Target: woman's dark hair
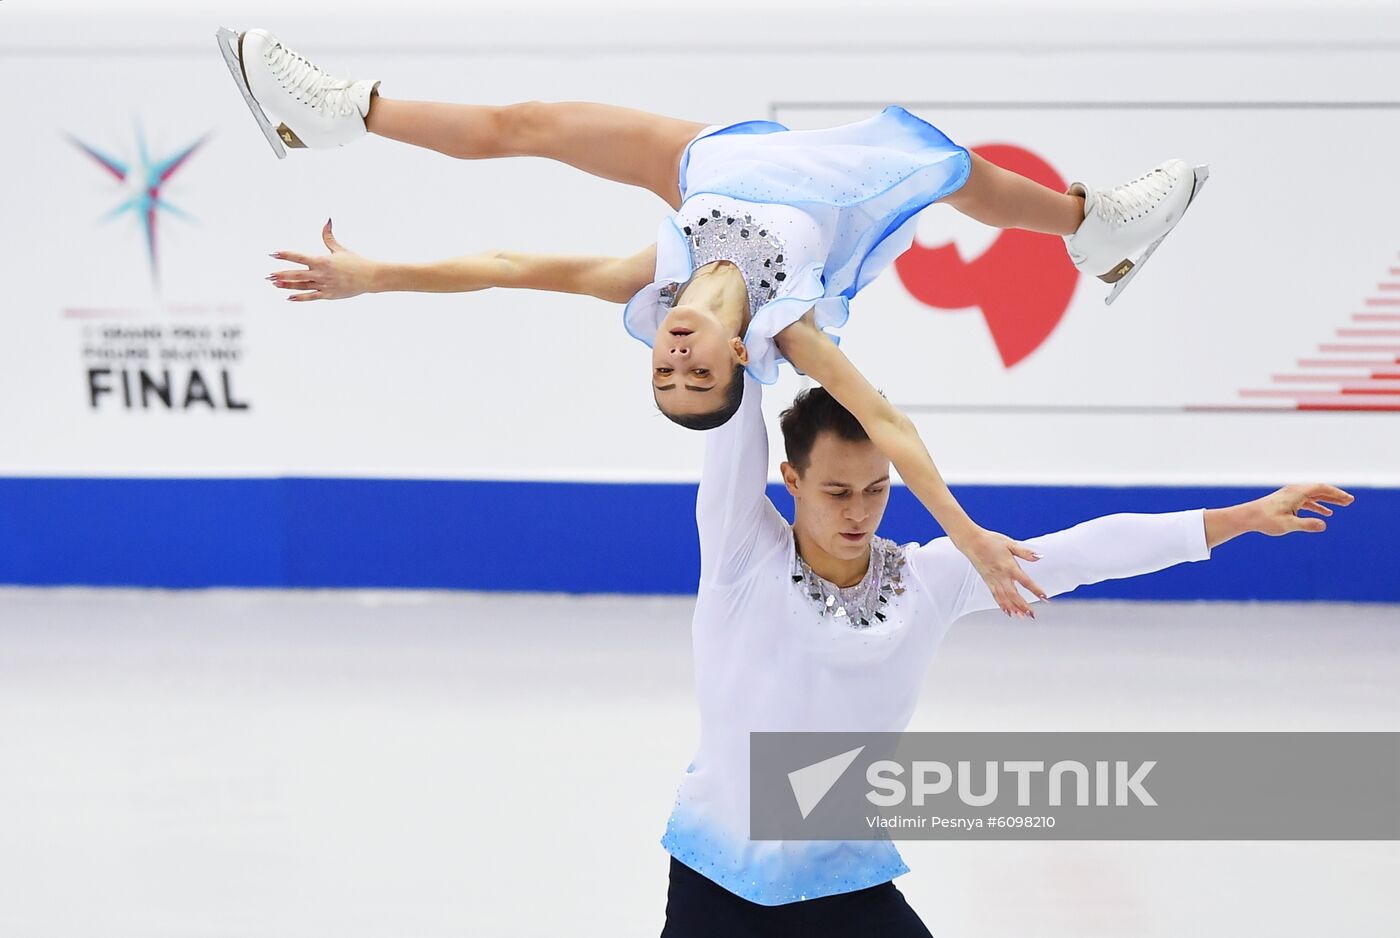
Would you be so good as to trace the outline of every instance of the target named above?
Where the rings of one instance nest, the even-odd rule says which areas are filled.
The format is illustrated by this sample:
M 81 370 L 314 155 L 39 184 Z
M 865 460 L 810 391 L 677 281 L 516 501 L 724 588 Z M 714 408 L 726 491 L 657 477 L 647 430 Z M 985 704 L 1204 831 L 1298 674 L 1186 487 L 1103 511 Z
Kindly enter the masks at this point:
M 737 411 L 742 403 L 744 391 L 744 365 L 735 365 L 722 405 L 716 409 L 706 413 L 684 414 L 673 414 L 662 409 L 662 413 L 675 423 L 694 430 L 709 430 L 726 424 Z
M 787 459 L 801 475 L 810 463 L 811 452 L 818 434 L 825 431 L 834 433 L 841 439 L 852 442 L 866 442 L 869 438 L 859 421 L 824 388 L 817 386 L 800 392 L 789 407 L 780 413 L 780 425 L 784 440 Z

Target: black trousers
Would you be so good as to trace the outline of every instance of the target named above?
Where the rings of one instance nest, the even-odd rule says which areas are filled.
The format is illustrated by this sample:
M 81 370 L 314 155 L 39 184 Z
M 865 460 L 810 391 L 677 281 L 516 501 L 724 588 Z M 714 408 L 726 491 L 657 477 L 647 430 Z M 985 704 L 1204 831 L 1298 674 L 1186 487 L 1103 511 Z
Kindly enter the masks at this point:
M 867 938 L 932 938 L 930 933 L 892 882 L 852 892 L 775 906 L 757 904 L 736 895 L 673 858 L 671 862 L 665 925 L 660 938 Z

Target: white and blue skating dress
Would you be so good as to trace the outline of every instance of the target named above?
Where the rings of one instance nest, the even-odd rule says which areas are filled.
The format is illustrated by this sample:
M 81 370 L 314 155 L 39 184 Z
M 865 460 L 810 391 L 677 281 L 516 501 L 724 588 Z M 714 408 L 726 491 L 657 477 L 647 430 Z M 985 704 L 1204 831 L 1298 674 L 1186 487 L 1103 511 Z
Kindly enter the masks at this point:
M 650 346 L 678 291 L 698 268 L 719 259 L 733 261 L 746 279 L 752 316 L 744 340 L 750 356 L 748 372 L 764 385 L 775 382 L 781 358 L 773 338 L 812 308 L 819 329 L 839 328 L 849 317 L 849 301 L 913 243 L 918 212 L 964 185 L 971 168 L 971 155 L 932 125 L 896 105 L 866 120 L 821 130 L 795 131 L 769 120 L 708 127 L 687 145 L 680 167 L 681 208 L 658 226 L 656 278 L 628 301 L 623 319 L 629 334 Z

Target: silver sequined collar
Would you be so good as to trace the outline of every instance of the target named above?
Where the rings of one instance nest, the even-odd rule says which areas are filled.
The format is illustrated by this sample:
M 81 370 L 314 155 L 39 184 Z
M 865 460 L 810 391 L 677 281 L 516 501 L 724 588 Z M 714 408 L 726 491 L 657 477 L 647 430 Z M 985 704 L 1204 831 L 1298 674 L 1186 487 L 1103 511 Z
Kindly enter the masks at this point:
M 799 554 L 794 543 L 792 580 L 815 605 L 823 616 L 829 616 L 852 628 L 861 629 L 886 620 L 885 608 L 892 598 L 902 595 L 906 588 L 901 578 L 906 561 L 904 549 L 894 542 L 877 536 L 872 538 L 870 563 L 865 575 L 859 583 L 851 587 L 841 588 L 815 574 Z
M 728 214 L 715 208 L 679 216 L 690 252 L 692 273 L 717 260 L 725 260 L 734 263 L 744 278 L 748 293 L 750 315 L 756 314 L 760 307 L 773 299 L 787 277 L 784 241 L 750 214 Z M 662 288 L 662 296 L 667 309 L 674 306 L 678 295 L 689 282 L 685 284 L 673 283 Z

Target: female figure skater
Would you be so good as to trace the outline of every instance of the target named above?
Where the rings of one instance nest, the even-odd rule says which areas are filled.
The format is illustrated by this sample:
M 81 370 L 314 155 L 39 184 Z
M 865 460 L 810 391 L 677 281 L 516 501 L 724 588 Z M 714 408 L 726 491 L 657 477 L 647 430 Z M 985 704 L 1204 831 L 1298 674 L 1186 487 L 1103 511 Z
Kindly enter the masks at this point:
M 218 43 L 242 95 L 280 157 L 284 147 L 341 147 L 371 132 L 466 160 L 524 155 L 557 159 L 597 176 L 647 188 L 676 211 L 660 225 L 655 243 L 629 258 L 554 257 L 498 252 L 422 266 L 378 264 L 341 247 L 328 224 L 322 233 L 331 255 L 273 254 L 306 267 L 270 276 L 296 300 L 337 299 L 372 291 L 458 292 L 498 286 L 580 293 L 624 303 L 628 333 L 652 347 L 651 386 L 657 405 L 671 420 L 697 430 L 720 426 L 738 410 L 746 372 L 771 384 L 783 358 L 825 387 L 860 420 L 921 502 L 982 574 L 1008 614 L 1030 614 L 1014 584 L 1043 595 L 1014 560 L 1034 557 L 1009 539 L 977 527 L 953 499 L 913 426 L 850 363 L 824 331 L 846 322 L 849 300 L 912 243 L 918 211 L 940 200 L 987 224 L 1062 234 L 1075 265 L 1121 287 L 1181 217 L 1206 175 L 1175 159 L 1112 191 L 1096 191 L 1077 182 L 1062 194 L 988 163 L 902 108 L 892 107 L 864 121 L 825 130 L 795 132 L 766 120 L 716 127 L 598 103 L 530 103 L 501 107 L 390 100 L 378 95 L 379 80 L 351 80 L 330 75 L 264 30 L 218 30 Z M 1149 249 L 1135 264 L 1126 257 L 1145 246 Z M 274 132 L 266 110 L 283 121 Z

